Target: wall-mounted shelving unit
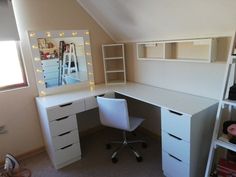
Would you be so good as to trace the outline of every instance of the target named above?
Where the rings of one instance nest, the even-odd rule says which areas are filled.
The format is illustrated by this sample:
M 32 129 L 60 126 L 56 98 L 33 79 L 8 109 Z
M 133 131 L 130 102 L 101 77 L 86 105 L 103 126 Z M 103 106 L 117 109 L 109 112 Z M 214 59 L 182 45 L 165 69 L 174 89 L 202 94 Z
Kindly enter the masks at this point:
M 104 44 L 106 45 L 102 45 L 103 60 L 104 64 L 105 82 L 107 84 L 122 84 L 126 83 L 126 76 L 125 63 L 124 48 L 124 44 Z
M 217 40 L 214 38 L 205 38 L 203 39 L 195 39 L 183 40 L 167 41 L 147 42 L 141 43 L 137 43 L 137 58 L 140 60 L 151 60 L 172 61 L 182 61 L 203 62 L 210 62 L 216 60 Z

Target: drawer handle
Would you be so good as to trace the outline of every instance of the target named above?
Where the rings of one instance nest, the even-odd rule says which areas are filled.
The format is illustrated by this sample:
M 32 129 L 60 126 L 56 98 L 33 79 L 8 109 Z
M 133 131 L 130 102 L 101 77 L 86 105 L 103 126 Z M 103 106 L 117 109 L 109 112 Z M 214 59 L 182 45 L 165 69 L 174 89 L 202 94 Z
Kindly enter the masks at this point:
M 172 113 L 180 116 L 184 114 L 176 112 L 174 111 L 170 110 L 168 111 Z
M 73 103 L 68 103 L 66 104 L 60 105 L 58 106 L 63 107 L 71 105 Z
M 72 132 L 70 131 L 63 133 L 57 136 L 63 136 Z
M 74 144 L 69 144 L 71 145 L 68 145 L 64 147 L 60 148 L 62 150 L 70 147 Z
M 182 140 L 182 139 L 172 134 L 168 133 L 168 135 L 176 139 L 181 140 Z
M 183 161 L 178 158 L 168 153 L 169 156 L 175 159 L 180 162 L 181 162 Z
M 70 116 L 66 116 L 61 118 L 56 119 L 56 121 L 60 121 L 65 119 L 69 117 Z

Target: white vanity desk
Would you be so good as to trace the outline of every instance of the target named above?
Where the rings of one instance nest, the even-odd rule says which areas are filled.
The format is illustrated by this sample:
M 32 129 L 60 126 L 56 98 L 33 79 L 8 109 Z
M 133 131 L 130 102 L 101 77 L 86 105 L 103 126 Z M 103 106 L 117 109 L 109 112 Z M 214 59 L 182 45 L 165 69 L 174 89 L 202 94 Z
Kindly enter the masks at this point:
M 162 149 L 162 163 L 164 174 L 173 177 L 177 174 L 182 177 L 193 176 L 203 176 L 207 159 L 208 149 L 210 144 L 217 104 L 217 100 L 192 95 L 136 83 L 127 83 L 129 84 L 112 86 L 100 85 L 96 85 L 93 90 L 86 88 L 76 92 L 64 93 L 55 95 L 36 98 L 38 109 L 40 116 L 40 120 L 43 131 L 45 143 L 50 158 L 57 169 L 69 164 L 81 158 L 79 135 L 76 119 L 76 113 L 82 112 L 97 107 L 95 96 L 107 93 L 114 92 L 154 105 L 161 108 Z

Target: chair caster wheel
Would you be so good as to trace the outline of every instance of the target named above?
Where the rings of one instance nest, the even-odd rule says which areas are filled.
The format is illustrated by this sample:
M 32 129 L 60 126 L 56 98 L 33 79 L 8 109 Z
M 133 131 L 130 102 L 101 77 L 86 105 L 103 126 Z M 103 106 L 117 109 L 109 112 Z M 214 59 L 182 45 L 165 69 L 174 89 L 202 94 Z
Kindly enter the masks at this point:
M 136 157 L 137 162 L 142 162 L 143 158 L 140 156 L 138 157 Z
M 111 144 L 106 144 L 106 149 L 111 149 Z
M 114 157 L 113 159 L 112 157 L 112 161 L 113 163 L 117 163 L 118 162 L 118 158 L 116 157 Z
M 142 146 L 145 150 L 147 147 L 147 143 L 142 143 Z

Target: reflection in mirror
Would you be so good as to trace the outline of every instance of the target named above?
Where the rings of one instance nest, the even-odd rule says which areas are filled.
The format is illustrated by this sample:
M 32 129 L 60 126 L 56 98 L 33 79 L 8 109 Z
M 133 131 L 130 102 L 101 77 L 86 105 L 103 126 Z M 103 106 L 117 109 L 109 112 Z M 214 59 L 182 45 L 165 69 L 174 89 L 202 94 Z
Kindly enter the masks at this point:
M 65 91 L 71 88 L 77 88 L 87 86 L 93 86 L 94 84 L 92 61 L 90 45 L 89 32 L 86 30 L 65 30 L 63 31 L 49 31 L 37 32 L 29 31 L 29 37 L 31 46 L 31 50 L 34 63 L 35 73 L 40 97 L 41 96 Z
M 43 71 L 45 84 L 46 88 L 63 85 L 68 84 L 72 84 L 82 82 L 88 80 L 87 72 L 86 61 L 84 49 L 84 42 L 83 37 L 69 37 L 65 38 L 37 38 L 40 53 L 40 57 L 42 64 Z

